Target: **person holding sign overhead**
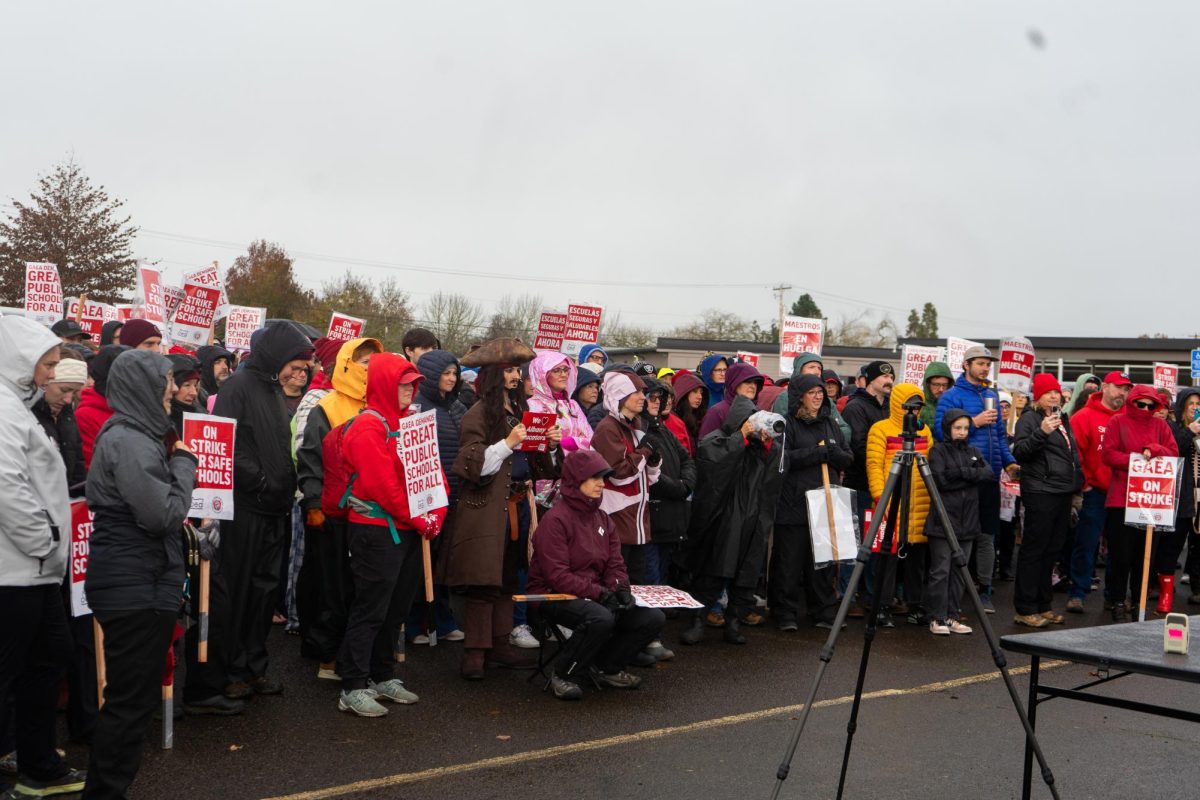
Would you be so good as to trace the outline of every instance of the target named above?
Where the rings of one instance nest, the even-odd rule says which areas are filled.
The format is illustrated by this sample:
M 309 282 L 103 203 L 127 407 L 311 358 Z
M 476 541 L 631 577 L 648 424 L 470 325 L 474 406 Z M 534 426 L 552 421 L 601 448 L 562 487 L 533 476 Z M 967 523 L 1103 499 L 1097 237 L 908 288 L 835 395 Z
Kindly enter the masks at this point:
M 1133 386 L 1126 400 L 1124 413 L 1111 416 L 1103 437 L 1102 460 L 1113 472 L 1106 499 L 1107 518 L 1105 530 L 1108 542 L 1108 577 L 1112 583 L 1107 587 L 1113 601 L 1112 618 L 1114 622 L 1127 621 L 1131 616 L 1125 600 L 1128 588 L 1135 603 L 1141 595 L 1141 569 L 1136 565 L 1146 545 L 1144 528 L 1125 526 L 1126 495 L 1130 453 L 1141 453 L 1146 459 L 1164 456 L 1176 457 L 1179 453 L 1175 438 L 1166 422 L 1155 414 L 1163 403 L 1153 388 L 1143 384 Z
M 115 414 L 98 436 L 87 486 L 87 499 L 94 518 L 85 588 L 89 604 L 104 634 L 107 683 L 92 743 L 85 797 L 124 797 L 138 770 L 145 733 L 158 702 L 165 660 L 183 598 L 186 568 L 182 527 L 190 509 L 198 460 L 172 433 L 170 407 L 175 388 L 170 360 L 160 354 L 140 349 L 124 352 L 114 361 L 109 375 L 107 398 Z M 163 442 L 169 435 L 173 443 L 169 448 Z
M 366 408 L 344 434 L 342 454 L 350 480 L 348 543 L 355 593 L 336 666 L 343 682 L 337 708 L 368 718 L 387 714 L 379 699 L 408 705 L 419 700 L 394 674 L 394 644 L 417 591 L 422 570 L 421 536 L 430 540 L 439 534 L 446 512 L 445 505 L 418 516 L 411 515 L 408 486 L 399 449 L 406 446 L 397 433 L 401 419 L 408 416 L 419 383 L 425 378 L 411 362 L 395 354 L 383 353 L 372 356 L 366 388 Z

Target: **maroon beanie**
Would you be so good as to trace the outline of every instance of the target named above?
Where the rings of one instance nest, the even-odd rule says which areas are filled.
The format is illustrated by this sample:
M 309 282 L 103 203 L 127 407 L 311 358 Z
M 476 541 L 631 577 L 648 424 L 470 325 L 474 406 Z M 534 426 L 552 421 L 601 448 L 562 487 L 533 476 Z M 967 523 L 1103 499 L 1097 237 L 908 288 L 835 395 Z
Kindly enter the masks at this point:
M 143 319 L 129 319 L 121 330 L 120 336 L 122 345 L 135 348 L 145 340 L 152 337 L 161 337 L 161 331 L 152 323 Z
M 336 360 L 344 341 L 332 339 L 328 337 L 321 337 L 315 340 L 314 345 L 317 357 L 325 373 L 331 374 L 336 365 Z
M 1035 402 L 1043 395 L 1050 391 L 1057 391 L 1061 393 L 1061 385 L 1054 375 L 1047 373 L 1039 373 L 1034 376 L 1032 382 L 1032 395 Z

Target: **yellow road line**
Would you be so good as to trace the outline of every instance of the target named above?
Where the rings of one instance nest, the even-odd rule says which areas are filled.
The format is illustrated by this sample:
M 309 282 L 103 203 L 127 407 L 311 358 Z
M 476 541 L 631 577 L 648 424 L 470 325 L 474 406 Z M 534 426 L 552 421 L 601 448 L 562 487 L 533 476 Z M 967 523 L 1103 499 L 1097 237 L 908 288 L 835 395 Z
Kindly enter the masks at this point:
M 403 773 L 265 799 L 270 800 L 319 800 L 453 776 L 499 767 L 510 766 L 572 754 L 622 745 L 634 744 L 680 734 L 690 733 L 746 723 L 777 716 L 794 714 L 803 710 L 803 704 L 795 704 L 700 721 L 678 726 L 653 729 L 599 739 L 568 744 L 413 772 Z M 984 673 L 903 689 L 885 689 L 864 693 L 862 700 L 869 700 L 928 694 L 999 679 L 999 672 L 991 671 Z M 850 704 L 854 696 L 847 695 L 816 702 L 813 709 Z M 1041 666 L 1042 671 L 1067 665 L 1067 661 L 1046 661 Z M 1029 667 L 1019 667 L 1008 670 L 1014 676 L 1029 673 Z

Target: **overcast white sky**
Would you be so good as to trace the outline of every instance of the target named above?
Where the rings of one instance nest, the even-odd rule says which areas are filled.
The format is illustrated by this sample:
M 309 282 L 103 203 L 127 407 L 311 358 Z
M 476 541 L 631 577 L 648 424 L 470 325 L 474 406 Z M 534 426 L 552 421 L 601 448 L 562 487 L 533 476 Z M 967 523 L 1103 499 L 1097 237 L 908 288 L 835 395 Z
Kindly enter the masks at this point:
M 782 282 L 812 293 L 830 317 L 884 305 L 902 327 L 908 308 L 932 299 L 941 313 L 943 336 L 1191 334 L 1198 329 L 1193 291 L 1200 196 L 1199 5 L 1193 2 L 695 2 L 216 2 L 186 4 L 124 1 L 112 3 L 30 2 L 8 4 L 0 39 L 8 76 L 0 144 L 0 197 L 27 197 L 39 173 L 72 152 L 92 178 L 126 200 L 140 234 L 137 255 L 162 260 L 169 276 L 218 258 L 226 266 L 255 237 L 277 241 L 295 254 L 301 281 L 314 288 L 349 268 L 372 279 L 399 276 L 419 304 L 439 287 L 461 291 L 490 307 L 504 293 L 533 291 L 555 305 L 574 299 L 600 301 L 628 322 L 666 330 L 713 306 L 768 323 L 776 313 L 770 286 Z M 299 254 L 531 278 L 463 278 L 340 263 Z M 588 280 L 671 284 L 657 287 L 587 284 Z

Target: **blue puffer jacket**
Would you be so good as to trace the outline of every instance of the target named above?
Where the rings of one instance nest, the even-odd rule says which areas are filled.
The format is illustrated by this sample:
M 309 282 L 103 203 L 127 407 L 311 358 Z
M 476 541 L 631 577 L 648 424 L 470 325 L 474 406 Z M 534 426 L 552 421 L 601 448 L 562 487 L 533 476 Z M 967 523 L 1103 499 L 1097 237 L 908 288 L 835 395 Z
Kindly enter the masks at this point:
M 441 375 L 450 366 L 457 367 L 461 376 L 461 368 L 457 358 L 450 351 L 434 350 L 422 355 L 417 364 L 418 369 L 425 378 L 418 386 L 419 397 L 414 401 L 422 405 L 422 411 L 436 410 L 439 456 L 446 474 L 449 500 L 452 508 L 456 499 L 459 479 L 451 470 L 458 453 L 462 419 L 466 409 L 458 400 L 460 385 L 443 397 L 438 387 Z
M 969 382 L 964 374 L 960 375 L 953 386 L 943 394 L 937 404 L 936 419 L 933 431 L 939 443 L 943 438 L 942 420 L 947 410 L 960 407 L 973 417 L 984 411 L 984 397 L 992 397 L 995 409 L 999 410 L 999 399 L 995 390 L 989 387 L 977 386 Z M 984 455 L 998 481 L 1002 469 L 1016 461 L 1010 451 L 1003 426 L 999 421 L 995 424 L 979 427 L 973 425 L 968 442 Z

